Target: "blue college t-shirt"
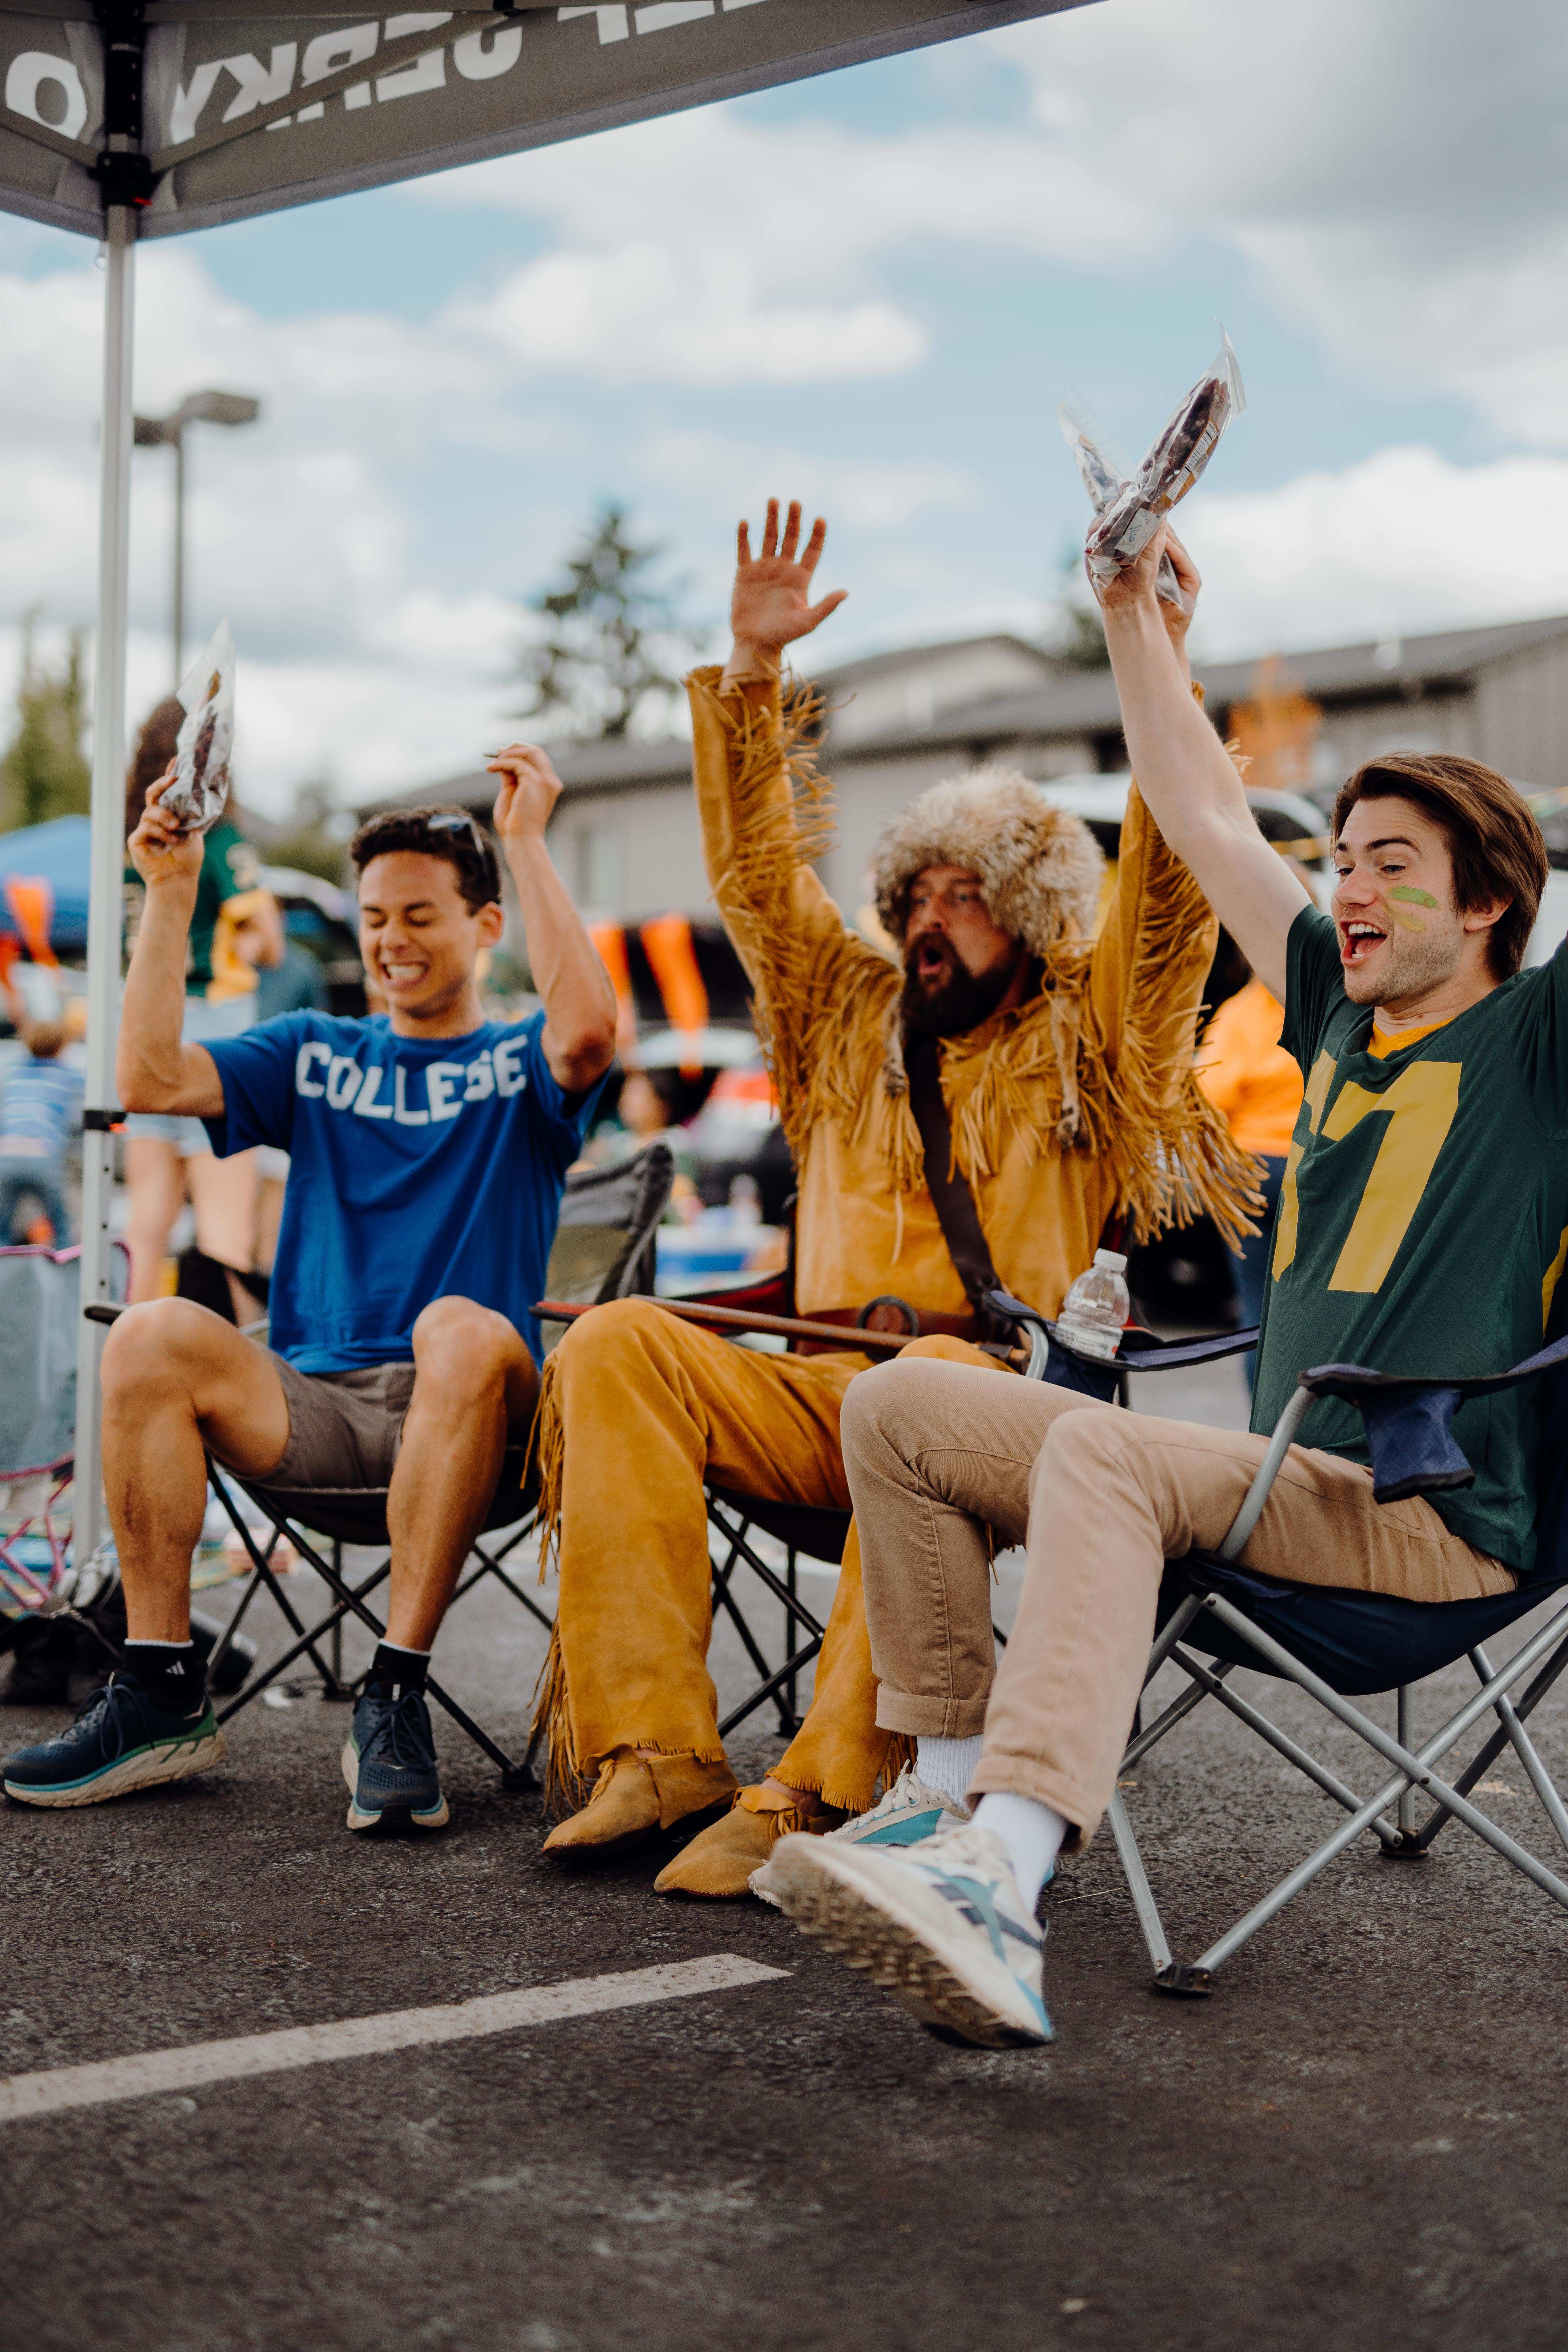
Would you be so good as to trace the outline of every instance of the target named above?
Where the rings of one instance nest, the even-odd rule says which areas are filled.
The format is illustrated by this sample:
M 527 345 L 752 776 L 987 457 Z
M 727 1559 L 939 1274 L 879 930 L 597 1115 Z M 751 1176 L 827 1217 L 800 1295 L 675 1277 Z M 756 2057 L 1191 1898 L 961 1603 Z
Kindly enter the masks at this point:
M 225 1115 L 204 1122 L 219 1157 L 268 1144 L 292 1155 L 270 1288 L 270 1345 L 306 1373 L 321 1373 L 412 1359 L 412 1324 L 425 1306 L 442 1296 L 465 1296 L 508 1317 L 539 1360 L 542 1343 L 531 1307 L 542 1294 L 566 1169 L 579 1154 L 584 1120 L 597 1088 L 569 1107 L 541 1047 L 544 1013 L 434 1042 L 395 1037 L 384 1016 L 361 1021 L 301 1010 L 255 1025 L 233 1040 L 207 1044 L 224 1087 Z

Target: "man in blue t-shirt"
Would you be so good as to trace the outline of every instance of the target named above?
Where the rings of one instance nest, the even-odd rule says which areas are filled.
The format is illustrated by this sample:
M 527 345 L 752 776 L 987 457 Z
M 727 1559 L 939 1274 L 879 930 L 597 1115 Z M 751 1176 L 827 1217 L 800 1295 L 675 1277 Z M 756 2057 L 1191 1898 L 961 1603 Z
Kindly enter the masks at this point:
M 189 1566 L 206 1504 L 204 1446 L 247 1478 L 282 1489 L 387 1487 L 391 1559 L 389 1616 L 343 1755 L 353 1830 L 397 1817 L 431 1829 L 447 1822 L 423 1688 L 431 1645 L 496 1484 L 509 1432 L 527 1429 L 538 1396 L 540 1334 L 530 1307 L 542 1293 L 567 1165 L 578 1155 L 586 1109 L 614 1052 L 616 1009 L 608 976 L 545 850 L 544 829 L 562 786 L 544 753 L 515 744 L 489 763 L 501 780 L 493 821 L 515 887 L 544 1011 L 512 1024 L 486 1022 L 476 988 L 477 960 L 502 933 L 500 874 L 492 844 L 465 811 L 426 808 L 374 817 L 355 836 L 362 955 L 387 1013 L 363 1021 L 297 1011 L 211 1045 L 182 1044 L 185 943 L 201 869 L 202 836 L 180 835 L 153 793 L 128 848 L 148 894 L 125 987 L 118 1059 L 119 1092 L 126 1108 L 202 1118 L 219 1157 L 263 1144 L 287 1151 L 292 1163 L 272 1276 L 269 1348 L 195 1302 L 167 1298 L 132 1307 L 115 1323 L 103 1354 L 103 1469 L 128 1611 L 126 1665 L 68 1733 L 5 1762 L 5 1791 L 33 1804 L 80 1804 L 205 1769 L 224 1749 L 189 1639 Z

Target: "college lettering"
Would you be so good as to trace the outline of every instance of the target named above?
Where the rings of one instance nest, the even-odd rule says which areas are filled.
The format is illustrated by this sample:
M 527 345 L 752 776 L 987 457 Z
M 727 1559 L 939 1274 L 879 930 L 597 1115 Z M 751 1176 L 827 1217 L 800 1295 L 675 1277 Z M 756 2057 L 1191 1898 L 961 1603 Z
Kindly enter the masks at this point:
M 420 1076 L 399 1062 L 392 1066 L 391 1097 L 386 1097 L 387 1066 L 378 1062 L 363 1068 L 352 1055 L 333 1053 L 324 1042 L 312 1040 L 301 1045 L 296 1060 L 295 1085 L 299 1097 L 324 1100 L 330 1109 L 411 1127 L 445 1123 L 458 1118 L 466 1104 L 482 1102 L 496 1094 L 507 1099 L 525 1091 L 527 1080 L 522 1063 L 526 1040 L 518 1037 L 484 1050 L 465 1065 L 437 1060 L 425 1068 L 421 1100 Z

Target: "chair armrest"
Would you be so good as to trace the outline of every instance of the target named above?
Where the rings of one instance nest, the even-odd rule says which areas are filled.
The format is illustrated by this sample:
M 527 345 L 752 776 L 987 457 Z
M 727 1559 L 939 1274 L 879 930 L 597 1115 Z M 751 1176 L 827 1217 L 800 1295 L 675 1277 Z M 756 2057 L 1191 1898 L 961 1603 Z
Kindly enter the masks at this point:
M 1074 1359 L 1102 1365 L 1109 1360 L 1119 1369 L 1154 1371 L 1185 1367 L 1251 1349 L 1258 1343 L 1258 1327 L 1176 1341 L 1163 1341 L 1143 1327 L 1129 1324 L 1116 1357 L 1109 1360 L 1082 1354 L 1055 1320 L 996 1286 L 986 1292 L 987 1302 L 998 1316 L 1036 1330 Z

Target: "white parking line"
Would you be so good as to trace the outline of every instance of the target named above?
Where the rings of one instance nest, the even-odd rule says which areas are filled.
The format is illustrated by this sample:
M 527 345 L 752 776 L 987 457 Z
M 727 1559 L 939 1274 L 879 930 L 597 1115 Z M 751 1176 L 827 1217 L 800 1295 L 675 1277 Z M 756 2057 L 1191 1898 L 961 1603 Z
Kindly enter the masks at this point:
M 170 2092 L 424 2044 L 437 2044 L 652 2002 L 757 1984 L 790 1973 L 732 1955 L 718 1955 L 479 1998 L 465 2002 L 405 2011 L 174 2048 L 0 2079 L 0 2123 L 129 2098 Z

